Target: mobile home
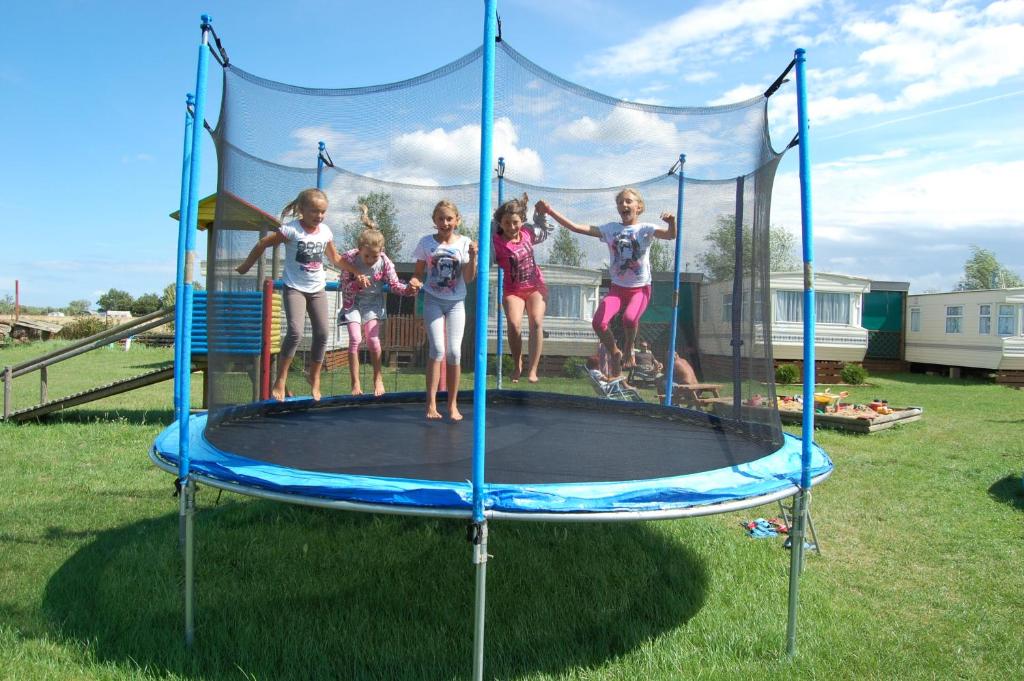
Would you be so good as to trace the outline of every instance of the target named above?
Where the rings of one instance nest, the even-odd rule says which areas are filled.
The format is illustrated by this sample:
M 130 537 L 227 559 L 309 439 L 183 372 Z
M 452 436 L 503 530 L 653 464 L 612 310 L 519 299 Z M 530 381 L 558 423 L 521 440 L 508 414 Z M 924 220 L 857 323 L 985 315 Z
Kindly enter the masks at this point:
M 949 368 L 951 375 L 956 376 L 962 368 L 980 369 L 995 372 L 999 381 L 1019 385 L 1024 381 L 1024 288 L 965 291 L 910 295 L 907 300 L 905 360 L 913 364 L 936 365 Z

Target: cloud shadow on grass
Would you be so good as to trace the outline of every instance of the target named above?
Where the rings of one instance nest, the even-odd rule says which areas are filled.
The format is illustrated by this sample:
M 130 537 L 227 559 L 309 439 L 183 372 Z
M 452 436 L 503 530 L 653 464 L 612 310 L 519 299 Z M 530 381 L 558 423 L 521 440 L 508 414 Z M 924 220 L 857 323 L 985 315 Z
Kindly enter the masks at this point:
M 201 510 L 197 518 L 196 640 L 191 652 L 183 646 L 183 612 L 177 514 L 172 514 L 105 531 L 70 557 L 46 584 L 43 607 L 53 635 L 88 645 L 100 661 L 195 679 L 239 678 L 308 679 L 316 678 L 381 679 L 465 678 L 471 669 L 474 574 L 463 522 L 341 513 L 258 501 L 234 502 Z M 704 605 L 709 573 L 696 553 L 651 523 L 560 525 L 492 522 L 487 579 L 486 667 L 488 676 L 507 678 L 598 666 L 690 621 Z

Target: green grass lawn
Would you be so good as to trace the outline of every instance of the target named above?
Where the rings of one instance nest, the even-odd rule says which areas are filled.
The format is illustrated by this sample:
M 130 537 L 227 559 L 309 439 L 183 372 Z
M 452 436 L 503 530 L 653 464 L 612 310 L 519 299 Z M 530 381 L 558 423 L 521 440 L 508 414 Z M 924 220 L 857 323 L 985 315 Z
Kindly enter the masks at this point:
M 1024 506 L 1020 476 L 1024 463 L 1024 392 L 978 382 L 905 374 L 870 378 L 871 386 L 852 389 L 851 399 L 886 398 L 893 406 L 923 405 L 923 420 L 866 436 L 821 430 L 816 437 L 836 462 L 835 474 L 814 492 L 812 510 L 824 555 L 810 554 L 801 585 L 797 657 L 784 656 L 788 558 L 780 539 L 751 540 L 744 535 L 739 520 L 778 514 L 775 506 L 700 519 L 607 525 L 491 523 L 487 602 L 486 676 L 499 679 L 1021 679 L 1024 666 Z M 5 493 L 0 498 L 0 679 L 463 679 L 471 672 L 473 572 L 463 523 L 338 512 L 285 505 L 202 489 L 197 520 L 197 633 L 193 650 L 184 647 L 177 509 L 171 478 L 148 462 L 147 449 L 172 416 L 169 382 L 63 412 L 42 423 L 0 424 L 0 455 Z M 171 351 L 133 347 L 131 352 L 96 351 L 50 370 L 51 397 L 168 363 Z M 23 361 L 55 346 L 0 348 L 0 366 Z M 17 406 L 28 406 L 38 394 L 37 374 L 15 380 Z M 388 389 L 421 389 L 422 376 L 407 372 L 387 378 Z M 591 394 L 585 381 L 545 379 L 559 390 Z M 193 377 L 195 405 L 200 378 Z

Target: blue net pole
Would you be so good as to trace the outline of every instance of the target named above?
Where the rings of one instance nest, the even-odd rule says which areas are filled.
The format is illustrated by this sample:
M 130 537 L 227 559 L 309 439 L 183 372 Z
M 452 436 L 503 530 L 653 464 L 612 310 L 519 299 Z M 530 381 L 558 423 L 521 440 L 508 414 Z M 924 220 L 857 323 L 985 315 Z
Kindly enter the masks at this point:
M 489 238 L 484 238 L 483 229 L 491 212 L 491 180 L 493 148 L 494 85 L 496 18 L 496 0 L 485 0 L 485 23 L 483 45 L 483 86 L 482 90 L 479 212 L 481 228 L 481 237 L 479 241 L 475 341 L 474 402 L 473 501 L 473 517 L 475 522 L 482 522 L 484 518 L 483 498 L 485 447 L 487 329 L 489 298 L 489 275 L 491 255 L 491 243 Z
M 810 464 L 813 444 L 815 372 L 815 334 L 816 316 L 813 265 L 813 231 L 811 205 L 810 167 L 805 64 L 805 49 L 796 49 L 795 63 L 799 145 L 798 151 L 801 206 L 802 245 L 804 280 L 803 313 L 803 410 L 801 448 L 801 480 L 794 513 L 795 520 L 791 539 L 790 584 L 787 635 L 787 654 L 793 656 L 796 652 L 796 636 L 799 575 L 803 562 L 805 528 L 807 515 L 807 497 L 810 487 Z
M 316 187 L 322 190 L 323 185 L 322 181 L 324 162 L 325 143 L 319 140 L 318 145 L 317 170 L 317 176 Z
M 210 20 L 209 15 L 202 15 L 202 36 L 198 57 L 196 90 L 191 147 L 191 163 L 189 171 L 189 196 L 185 221 L 186 239 L 182 297 L 177 302 L 182 308 L 182 324 L 177 330 L 177 336 L 182 346 L 181 359 L 183 371 L 190 371 L 191 361 L 192 294 L 194 269 L 196 264 L 195 246 L 198 212 L 198 190 L 200 175 L 200 155 L 206 99 L 206 90 L 209 54 L 208 43 Z M 180 484 L 186 484 L 189 472 L 189 430 L 190 380 L 182 380 L 179 407 L 179 478 Z
M 186 109 L 179 214 L 175 295 L 175 331 L 183 327 L 184 306 L 182 302 L 184 295 L 184 280 L 187 234 L 187 211 L 189 199 L 192 146 L 193 111 L 194 99 L 190 92 L 186 97 Z M 181 393 L 183 380 L 190 375 L 190 371 L 186 369 L 182 360 L 184 346 L 179 335 L 176 332 L 175 343 L 174 406 L 176 420 L 181 418 Z
M 665 378 L 666 384 L 664 402 L 665 406 L 671 406 L 673 397 L 674 366 L 675 362 L 674 353 L 676 348 L 680 297 L 680 263 L 682 259 L 682 237 L 684 194 L 684 178 L 685 154 L 680 154 L 679 159 L 676 217 L 677 233 L 675 247 L 673 280 L 674 284 L 672 321 L 670 332 L 670 340 L 665 363 Z
M 187 216 L 181 215 L 185 222 L 186 238 L 182 296 L 176 303 L 182 307 L 181 326 L 175 332 L 182 348 L 179 359 L 183 370 L 190 373 L 182 380 L 179 400 L 179 465 L 178 480 L 181 498 L 179 508 L 184 559 L 184 629 L 186 645 L 191 646 L 194 639 L 194 552 L 193 523 L 195 503 L 195 484 L 189 477 L 190 455 L 189 436 L 189 413 L 191 388 L 190 377 L 192 349 L 191 344 L 193 279 L 196 262 L 195 246 L 198 215 L 198 190 L 200 175 L 200 155 L 205 116 L 206 90 L 209 52 L 208 41 L 211 27 L 209 15 L 201 15 L 201 42 L 198 56 L 196 94 L 192 130 Z
M 503 309 L 502 305 L 503 295 L 504 271 L 499 267 L 497 273 L 496 312 L 496 372 L 497 388 L 502 389 L 503 371 Z M 504 201 L 504 178 L 505 164 L 503 156 L 498 158 L 498 180 L 497 199 L 499 207 Z M 485 222 L 484 216 L 481 216 L 481 225 Z
M 473 562 L 475 566 L 475 584 L 473 656 L 473 680 L 483 680 L 487 545 L 487 525 L 484 515 L 485 456 L 487 380 L 487 329 L 489 298 L 489 276 L 491 256 L 491 241 L 485 230 L 491 210 L 491 178 L 493 159 L 494 80 L 497 24 L 497 0 L 485 0 L 483 50 L 481 123 L 481 143 L 479 173 L 479 208 L 480 232 L 476 289 L 477 300 L 475 339 L 474 388 L 474 439 L 472 472 L 473 500 Z

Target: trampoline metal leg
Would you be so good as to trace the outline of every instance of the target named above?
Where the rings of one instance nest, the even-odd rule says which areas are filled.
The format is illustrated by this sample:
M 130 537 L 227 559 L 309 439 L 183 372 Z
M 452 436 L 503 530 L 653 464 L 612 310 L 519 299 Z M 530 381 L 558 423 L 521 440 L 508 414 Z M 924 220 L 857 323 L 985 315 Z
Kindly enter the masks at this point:
M 195 503 L 195 483 L 190 479 L 184 487 L 182 492 L 184 512 L 184 612 L 185 616 L 184 629 L 186 646 L 191 647 L 194 640 L 194 525 Z
M 787 655 L 791 657 L 796 654 L 796 636 L 799 578 L 802 571 L 804 559 L 804 552 L 805 522 L 807 518 L 806 490 L 801 490 L 794 501 L 793 512 L 793 521 L 790 537 L 791 545 L 790 560 L 787 636 Z
M 473 670 L 473 681 L 483 681 L 484 651 L 485 611 L 487 552 L 487 521 L 475 525 L 475 536 L 471 540 L 473 544 L 473 562 L 476 566 L 475 585 Z

